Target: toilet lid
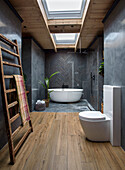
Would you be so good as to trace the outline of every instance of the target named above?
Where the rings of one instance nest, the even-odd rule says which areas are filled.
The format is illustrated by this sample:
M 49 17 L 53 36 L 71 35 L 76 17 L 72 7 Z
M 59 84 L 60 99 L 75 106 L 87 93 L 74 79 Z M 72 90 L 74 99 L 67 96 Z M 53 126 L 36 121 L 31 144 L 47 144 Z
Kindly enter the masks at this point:
M 105 120 L 106 118 L 105 114 L 103 114 L 99 111 L 83 111 L 85 112 L 81 112 L 80 111 L 79 116 L 81 119 L 94 120 Z

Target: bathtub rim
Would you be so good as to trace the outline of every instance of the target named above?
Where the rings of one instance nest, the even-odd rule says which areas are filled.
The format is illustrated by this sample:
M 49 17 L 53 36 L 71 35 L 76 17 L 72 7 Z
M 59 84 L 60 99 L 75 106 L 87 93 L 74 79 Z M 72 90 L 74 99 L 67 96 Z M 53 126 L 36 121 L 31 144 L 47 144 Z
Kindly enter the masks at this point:
M 83 89 L 79 89 L 71 88 L 51 88 L 53 89 L 48 89 L 48 91 L 59 92 L 64 92 L 62 91 L 71 92 L 83 92 Z

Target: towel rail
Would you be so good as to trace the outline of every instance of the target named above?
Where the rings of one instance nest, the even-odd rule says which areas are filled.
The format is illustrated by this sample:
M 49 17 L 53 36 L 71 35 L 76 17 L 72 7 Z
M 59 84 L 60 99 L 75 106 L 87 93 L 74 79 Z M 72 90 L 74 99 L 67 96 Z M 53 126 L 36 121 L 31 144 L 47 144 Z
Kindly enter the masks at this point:
M 0 39 L 4 42 L 12 46 L 18 47 L 17 46 L 17 44 L 11 41 L 1 34 L 0 35 Z
M 10 89 L 6 90 L 6 93 L 11 93 L 16 91 L 15 87 L 14 89 Z
M 8 105 L 8 109 L 9 109 L 17 105 L 18 103 L 19 102 L 16 101 L 12 102 L 12 103 Z
M 22 120 L 22 124 L 12 133 L 12 131 L 11 124 L 20 117 L 20 114 L 18 110 L 19 110 L 18 105 L 18 101 L 15 101 L 9 104 L 8 103 L 8 99 L 7 94 L 10 93 L 18 91 L 15 89 L 17 88 L 10 89 L 6 89 L 6 83 L 5 79 L 12 79 L 15 77 L 12 75 L 4 75 L 4 65 L 6 65 L 10 66 L 19 68 L 20 74 L 22 76 L 23 76 L 22 65 L 21 66 L 21 61 L 19 53 L 18 44 L 17 46 L 17 41 L 13 42 L 7 39 L 7 38 L 0 34 L 0 40 L 1 40 L 8 45 L 8 44 L 12 47 L 14 48 L 12 49 L 16 51 L 14 52 L 13 52 L 5 48 L 1 47 L 0 48 L 0 64 L 2 85 L 1 89 L 2 93 L 2 98 L 4 110 L 4 114 L 5 118 L 6 126 L 8 141 L 10 157 L 10 161 L 12 165 L 13 164 L 15 163 L 15 155 L 25 140 L 29 134 L 29 133 L 33 131 L 32 124 L 31 120 L 28 121 L 29 125 L 29 127 L 27 131 L 18 143 L 16 147 L 14 147 L 14 142 L 13 140 L 18 131 L 22 128 L 24 122 Z M 18 64 L 8 62 L 4 61 L 3 60 L 3 51 L 13 56 L 17 57 L 18 61 Z M 14 113 L 16 112 L 17 114 L 10 118 L 10 114 L 12 110 L 13 109 L 9 109 L 13 107 L 14 107 Z M 11 67 L 10 68 L 11 71 Z
M 21 68 L 21 66 L 20 65 L 7 62 L 3 61 L 3 64 L 6 65 L 16 67 Z
M 10 122 L 13 123 L 16 119 L 20 117 L 20 114 L 18 113 L 10 119 Z
M 13 52 L 9 51 L 9 50 L 2 47 L 1 48 L 2 52 L 3 51 L 16 57 L 19 57 L 19 55 Z

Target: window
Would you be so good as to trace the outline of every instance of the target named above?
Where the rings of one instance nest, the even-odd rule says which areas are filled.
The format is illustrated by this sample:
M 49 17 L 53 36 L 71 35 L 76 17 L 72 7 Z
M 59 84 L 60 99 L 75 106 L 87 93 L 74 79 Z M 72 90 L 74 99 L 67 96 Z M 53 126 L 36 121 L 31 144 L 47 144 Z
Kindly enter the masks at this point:
M 46 0 L 46 3 L 48 7 L 49 12 L 50 11 L 66 11 L 77 10 L 81 10 L 82 2 L 82 0 Z
M 54 39 L 57 45 L 58 44 L 75 44 L 76 42 L 76 41 L 78 34 L 74 33 L 56 33 L 58 34 L 53 34 Z
M 47 15 L 48 19 L 63 19 L 78 18 L 82 18 L 83 10 L 84 10 L 85 2 L 87 0 L 42 0 L 43 5 Z

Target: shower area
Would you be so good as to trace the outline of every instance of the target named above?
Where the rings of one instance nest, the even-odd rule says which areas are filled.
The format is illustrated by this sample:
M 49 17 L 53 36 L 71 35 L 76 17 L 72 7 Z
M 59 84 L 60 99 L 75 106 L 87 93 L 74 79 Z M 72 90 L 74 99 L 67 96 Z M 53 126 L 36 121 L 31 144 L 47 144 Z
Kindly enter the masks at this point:
M 86 99 L 94 108 L 94 109 L 99 110 L 101 109 L 102 96 L 103 84 L 103 78 L 98 72 L 99 66 L 102 61 L 102 38 L 98 38 L 94 44 L 94 46 L 85 53 L 81 51 L 76 53 L 75 54 L 73 50 L 66 49 L 62 50 L 58 50 L 57 54 L 56 52 L 50 50 L 46 50 L 45 55 L 45 74 L 48 78 L 52 73 L 58 71 L 61 73 L 56 76 L 54 76 L 50 83 L 50 88 L 63 88 L 61 87 L 68 88 L 83 89 L 83 92 L 82 99 Z

